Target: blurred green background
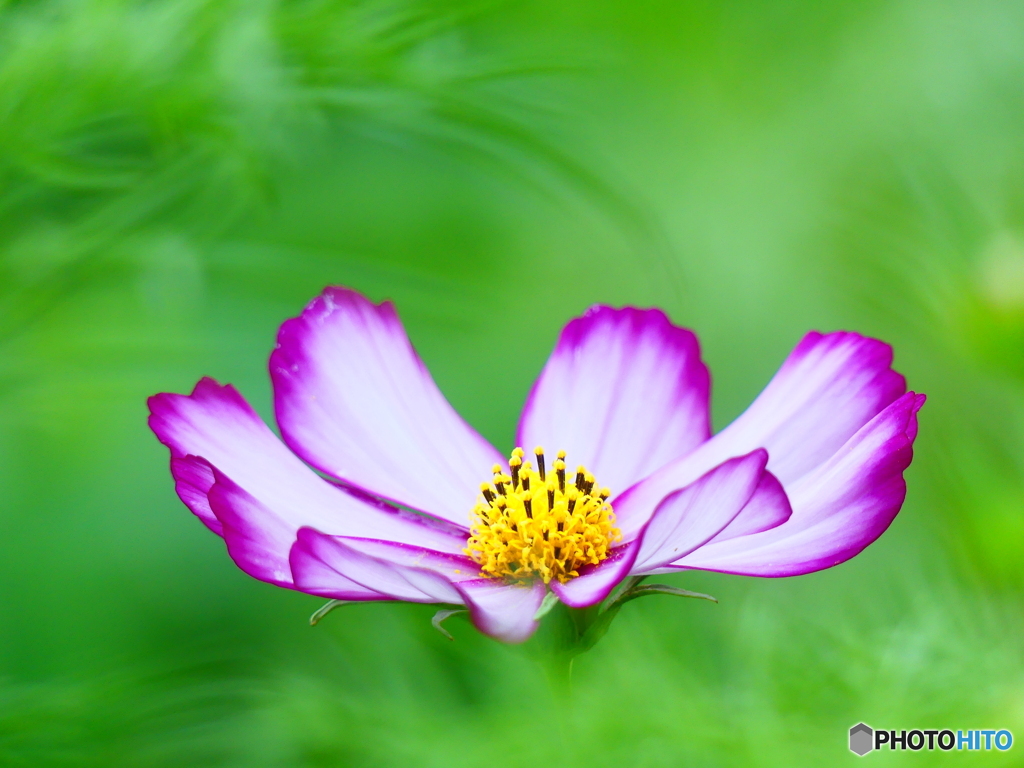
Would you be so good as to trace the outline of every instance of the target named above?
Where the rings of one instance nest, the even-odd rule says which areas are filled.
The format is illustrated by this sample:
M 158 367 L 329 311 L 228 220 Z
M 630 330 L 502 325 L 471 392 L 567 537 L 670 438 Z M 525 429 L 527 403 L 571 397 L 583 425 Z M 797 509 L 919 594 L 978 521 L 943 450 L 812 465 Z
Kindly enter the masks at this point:
M 0 758 L 2 766 L 824 766 L 854 763 L 845 732 L 861 719 L 880 727 L 1008 728 L 1024 738 L 1024 4 L 984 0 L 884 0 L 454 2 L 447 0 L 5 0 L 0 3 Z M 595 650 L 577 661 L 574 698 L 567 709 L 552 696 L 528 649 L 501 646 L 452 618 L 453 643 L 430 628 L 430 606 L 350 606 L 310 629 L 306 618 L 322 601 L 248 579 L 174 496 L 165 451 L 145 428 L 147 394 L 188 390 L 202 374 L 233 383 L 269 417 L 267 360 L 278 324 L 332 282 L 395 301 L 412 338 L 450 401 L 503 451 L 510 448 L 518 411 L 562 324 L 593 302 L 660 306 L 700 335 L 713 376 L 716 428 L 743 411 L 806 329 L 854 329 L 890 341 L 912 388 L 928 393 L 905 508 L 887 534 L 851 563 L 796 579 L 762 580 L 696 573 L 667 580 L 719 596 L 720 605 L 658 597 L 630 603 Z M 1022 765 L 1021 743 L 1007 753 L 871 754 L 880 765 Z M 494 377 L 494 349 L 513 362 Z

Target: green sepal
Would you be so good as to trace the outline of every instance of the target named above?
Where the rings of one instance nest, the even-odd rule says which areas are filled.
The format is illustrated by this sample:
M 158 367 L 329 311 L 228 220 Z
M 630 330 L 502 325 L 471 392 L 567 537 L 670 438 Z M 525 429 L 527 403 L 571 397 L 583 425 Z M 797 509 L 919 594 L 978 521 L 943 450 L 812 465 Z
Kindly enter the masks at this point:
M 309 620 L 310 626 L 314 626 L 320 622 L 325 616 L 336 608 L 358 601 L 347 601 L 332 599 L 312 614 Z
M 710 595 L 691 591 L 667 585 L 655 584 L 637 586 L 625 593 L 618 601 L 620 604 L 639 597 L 654 594 L 664 594 L 690 598 L 702 599 L 717 603 L 718 599 Z
M 555 593 L 549 590 L 545 595 L 540 606 L 533 617 L 534 621 L 539 621 L 551 611 L 558 603 L 559 599 Z
M 467 610 L 462 608 L 454 609 L 443 609 L 436 612 L 431 621 L 433 627 L 448 639 L 453 641 L 454 637 L 441 625 L 444 621 L 454 615 L 467 612 Z
M 623 605 L 636 598 L 657 594 L 663 594 L 719 602 L 713 596 L 662 584 L 642 584 L 644 577 L 628 577 L 602 603 L 585 608 L 572 608 L 560 603 L 556 595 L 549 591 L 534 617 L 536 621 L 550 614 L 550 618 L 543 624 L 537 644 L 546 646 L 549 653 L 562 658 L 571 658 L 589 650 L 604 636 Z

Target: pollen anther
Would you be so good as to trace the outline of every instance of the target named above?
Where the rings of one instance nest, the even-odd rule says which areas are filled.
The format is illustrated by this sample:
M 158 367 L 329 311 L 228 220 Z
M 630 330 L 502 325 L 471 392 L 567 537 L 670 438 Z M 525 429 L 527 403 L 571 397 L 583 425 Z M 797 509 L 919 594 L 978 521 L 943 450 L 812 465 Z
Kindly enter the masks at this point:
M 538 446 L 534 451 L 538 469 L 533 469 L 530 462 L 523 462 L 524 451 L 517 447 L 510 456 L 508 476 L 497 464 L 492 470 L 494 484 L 481 483 L 481 495 L 473 512 L 473 522 L 465 553 L 480 565 L 482 575 L 508 581 L 522 581 L 539 578 L 548 584 L 553 578 L 563 583 L 579 575 L 579 569 L 586 565 L 596 565 L 608 557 L 612 545 L 621 539 L 621 533 L 614 525 L 614 513 L 608 501 L 611 492 L 606 488 L 595 491 L 595 477 L 580 466 L 574 482 L 566 482 L 565 451 L 559 451 L 553 466 L 556 478 L 547 478 L 543 450 Z

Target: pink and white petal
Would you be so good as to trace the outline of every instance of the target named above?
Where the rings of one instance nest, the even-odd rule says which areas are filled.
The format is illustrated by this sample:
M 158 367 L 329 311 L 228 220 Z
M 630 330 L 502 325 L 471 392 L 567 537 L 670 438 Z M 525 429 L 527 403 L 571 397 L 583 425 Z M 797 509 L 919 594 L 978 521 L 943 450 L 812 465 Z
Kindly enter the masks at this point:
M 582 463 L 601 483 L 619 493 L 651 473 L 655 468 L 687 453 L 709 438 L 709 373 L 701 360 L 698 340 L 691 331 L 674 326 L 661 310 L 596 306 L 567 324 L 527 400 L 517 432 L 517 444 L 529 451 L 538 444 L 551 452 L 566 449 L 571 469 Z
M 334 562 L 330 558 L 296 555 L 293 544 L 293 555 L 290 561 L 295 590 L 326 598 L 347 601 L 386 601 L 397 600 L 394 596 L 381 593 L 366 587 L 353 580 L 336 570 Z
M 410 343 L 391 302 L 375 305 L 353 290 L 330 287 L 308 305 L 301 315 L 282 324 L 270 363 L 277 420 L 286 444 L 312 466 L 338 479 L 374 494 L 466 527 L 478 494 L 480 481 L 488 479 L 491 467 L 502 460 L 498 452 L 459 416 L 444 397 Z
M 666 495 L 690 483 L 724 461 L 761 447 L 770 451 L 768 469 L 788 489 L 790 484 L 831 457 L 855 432 L 906 391 L 904 377 L 890 368 L 893 353 L 887 344 L 851 333 L 822 334 L 813 332 L 806 335 L 762 393 L 738 419 L 690 453 L 670 463 L 612 500 L 625 541 L 634 538 Z
M 412 602 L 462 604 L 461 595 L 443 574 L 424 568 L 411 566 L 372 556 L 351 547 L 345 537 L 330 536 L 310 528 L 301 528 L 289 556 L 292 575 L 297 589 L 331 597 L 345 593 L 350 583 L 354 583 L 368 591 L 384 595 L 391 599 Z
M 776 527 L 787 521 L 792 516 L 792 508 L 788 498 L 780 482 L 769 472 L 765 470 L 754 494 L 737 516 L 710 541 L 715 542 L 761 532 Z
M 538 580 L 526 585 L 511 585 L 488 577 L 456 582 L 455 586 L 462 595 L 465 603 L 469 608 L 472 621 L 480 631 L 496 639 L 509 643 L 521 643 L 528 639 L 540 624 L 533 618 L 540 607 L 546 593 L 544 582 Z
M 852 435 L 906 391 L 905 377 L 891 369 L 892 349 L 888 344 L 853 333 L 841 332 L 826 334 L 811 332 L 803 338 L 767 386 L 744 413 L 710 441 L 711 461 L 741 454 L 758 447 L 766 448 L 770 455 L 769 469 L 786 487 L 830 458 Z
M 638 554 L 640 542 L 635 540 L 615 549 L 609 557 L 596 566 L 588 566 L 581 570 L 579 576 L 562 584 L 552 580 L 550 587 L 562 602 L 574 608 L 584 608 L 599 603 L 605 599 L 623 579 L 629 575 Z
M 478 578 L 479 566 L 466 556 L 454 555 L 401 544 L 363 539 L 337 538 L 349 550 L 374 558 L 401 572 L 428 572 L 448 581 L 461 597 L 437 601 L 457 604 L 465 603 L 475 626 L 482 632 L 505 642 L 517 643 L 527 639 L 539 626 L 533 619 L 544 598 L 545 591 L 543 582 L 521 585 L 507 584 L 498 580 Z M 378 582 L 375 587 L 382 589 L 384 585 Z M 362 580 L 359 574 L 356 579 Z
M 223 535 L 222 526 L 211 509 L 208 499 L 208 494 L 215 481 L 213 467 L 203 459 L 192 455 L 181 458 L 172 458 L 170 464 L 172 476 L 175 482 L 175 490 L 181 501 L 211 530 L 219 536 Z
M 346 547 L 389 564 L 398 569 L 428 571 L 448 579 L 461 596 L 461 600 L 445 600 L 452 603 L 466 603 L 475 625 L 483 632 L 506 642 L 520 642 L 528 638 L 538 625 L 533 618 L 543 599 L 545 592 L 543 583 L 538 581 L 530 585 L 508 584 L 498 580 L 478 577 L 480 567 L 468 557 L 438 552 L 412 546 L 390 542 L 346 537 L 339 539 Z
M 338 537 L 346 546 L 368 556 L 406 567 L 426 569 L 438 573 L 453 582 L 474 579 L 480 577 L 480 566 L 466 555 L 441 552 L 421 547 L 388 541 L 353 537 Z
M 612 556 L 597 566 L 586 568 L 579 577 L 564 584 L 551 583 L 551 588 L 563 602 L 573 607 L 585 607 L 603 601 L 621 580 L 629 575 L 640 575 L 655 571 L 666 557 L 671 560 L 678 558 L 680 551 L 689 551 L 731 527 L 746 512 L 751 517 L 743 524 L 752 529 L 777 524 L 783 514 L 788 517 L 790 510 L 779 482 L 764 470 L 768 455 L 762 450 L 724 463 L 685 488 L 672 493 L 658 507 L 652 519 L 631 541 L 616 549 Z
M 912 444 L 917 432 L 917 414 L 926 396 L 909 392 L 886 408 L 853 436 L 830 460 L 788 489 L 793 512 L 789 520 L 770 530 L 711 543 L 672 564 L 678 568 L 709 570 L 746 575 L 777 577 L 803 574 L 834 566 L 856 555 L 881 535 L 899 512 L 907 490 L 902 474 L 912 459 Z
M 767 452 L 762 449 L 742 457 L 729 460 L 709 472 L 687 487 L 673 493 L 663 500 L 638 538 L 639 549 L 630 572 L 633 576 L 649 574 L 702 546 L 728 526 L 752 498 L 760 483 L 768 460 Z
M 207 496 L 210 507 L 219 522 L 228 553 L 241 570 L 252 577 L 281 587 L 294 588 L 288 560 L 288 553 L 296 531 L 264 504 L 213 467 L 215 481 Z
M 246 491 L 259 504 L 242 507 L 262 517 L 251 519 L 251 524 L 285 532 L 274 539 L 285 548 L 276 554 L 285 559 L 297 529 L 307 524 L 331 533 L 401 541 L 448 552 L 461 552 L 466 533 L 454 525 L 364 501 L 322 479 L 287 449 L 231 385 L 221 386 L 209 378 L 199 381 L 191 395 L 160 394 L 150 398 L 150 428 L 170 450 L 172 458 L 201 457 L 210 467 Z M 196 475 L 190 483 L 188 505 L 202 519 L 205 510 L 196 498 L 204 480 Z

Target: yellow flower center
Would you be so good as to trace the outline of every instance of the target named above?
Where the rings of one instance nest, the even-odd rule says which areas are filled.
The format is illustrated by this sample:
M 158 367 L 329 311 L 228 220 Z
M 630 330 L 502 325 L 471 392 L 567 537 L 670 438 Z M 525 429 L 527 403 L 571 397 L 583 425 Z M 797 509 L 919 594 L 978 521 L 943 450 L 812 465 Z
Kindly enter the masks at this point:
M 559 451 L 550 473 L 546 471 L 543 449 L 535 448 L 536 468 L 523 460 L 524 451 L 518 447 L 512 452 L 507 475 L 501 465 L 494 465 L 492 482 L 480 484 L 482 494 L 473 512 L 473 522 L 465 553 L 480 565 L 483 576 L 520 581 L 540 576 L 546 584 L 555 579 L 562 583 L 579 575 L 579 568 L 588 564 L 596 565 L 608 557 L 611 545 L 621 539 L 621 532 L 613 526 L 615 517 L 608 499 L 610 492 L 607 488 L 596 489 L 594 476 L 580 466 L 574 478 L 566 478 L 565 451 Z

